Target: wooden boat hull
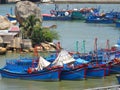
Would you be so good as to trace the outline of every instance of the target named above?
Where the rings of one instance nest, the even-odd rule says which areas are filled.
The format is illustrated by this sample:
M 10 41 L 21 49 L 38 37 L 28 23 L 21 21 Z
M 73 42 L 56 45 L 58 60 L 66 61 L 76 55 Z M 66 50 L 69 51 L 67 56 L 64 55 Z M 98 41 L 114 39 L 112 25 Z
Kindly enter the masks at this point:
M 69 16 L 58 16 L 46 15 L 42 15 L 43 17 L 43 21 L 49 21 L 50 20 L 51 21 L 58 20 L 62 21 L 71 20 L 71 17 Z
M 32 80 L 48 81 L 59 81 L 60 73 L 61 71 L 59 69 L 51 70 L 40 72 L 39 71 L 37 72 L 32 73 L 24 72 L 16 72 L 3 69 L 0 69 L 0 71 L 2 78 L 6 78 L 19 79 Z
M 85 76 L 86 72 L 86 69 L 84 68 L 80 68 L 78 69 L 68 70 L 64 70 L 61 72 L 60 79 L 63 80 L 76 80 L 83 79 L 87 76 Z
M 88 68 L 87 70 L 86 77 L 89 78 L 98 78 L 101 77 L 99 78 L 106 76 L 110 74 L 109 71 L 110 73 L 110 68 L 109 67 L 103 68 L 99 68 L 101 67 L 97 68 Z
M 103 19 L 104 20 L 100 19 L 98 20 L 96 19 L 86 19 L 86 23 L 96 23 L 107 24 L 111 24 L 115 22 L 113 20 L 109 20 Z
M 73 11 L 71 15 L 72 20 L 85 20 L 85 18 L 86 18 L 84 14 L 83 14 L 79 11 Z
M 116 22 L 116 27 L 120 28 L 120 22 Z
M 118 75 L 120 74 L 116 75 L 117 80 L 120 85 L 120 75 Z
M 119 67 L 120 64 L 115 65 L 111 66 L 110 72 L 111 74 L 115 74 L 120 73 L 120 65 Z

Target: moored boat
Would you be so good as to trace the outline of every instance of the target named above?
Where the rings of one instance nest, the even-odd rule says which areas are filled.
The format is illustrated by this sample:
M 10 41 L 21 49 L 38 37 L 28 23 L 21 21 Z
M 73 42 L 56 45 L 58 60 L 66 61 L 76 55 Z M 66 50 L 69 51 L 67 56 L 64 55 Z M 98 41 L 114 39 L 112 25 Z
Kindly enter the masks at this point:
M 120 28 L 120 20 L 116 20 L 115 24 L 116 26 L 116 27 Z
M 43 21 L 52 20 L 61 20 L 62 21 L 71 20 L 71 14 L 67 11 L 63 11 L 51 10 L 50 12 L 52 13 L 48 14 L 42 14 L 43 18 Z
M 54 62 L 53 61 L 53 65 L 58 66 L 63 66 L 63 68 L 61 72 L 60 79 L 63 80 L 75 80 L 84 79 L 86 76 L 86 65 L 84 64 L 75 64 L 76 61 L 67 51 L 63 50 L 58 54 L 58 55 Z
M 110 24 L 114 23 L 114 20 L 113 19 L 109 19 L 104 17 L 94 16 L 88 16 L 88 17 L 85 22 L 88 23 L 97 23 L 106 24 Z
M 87 78 L 98 78 L 99 76 L 99 78 L 107 76 L 110 74 L 110 67 L 105 64 L 91 64 L 93 65 L 88 65 L 88 67 L 86 75 Z
M 117 74 L 116 77 L 119 84 L 120 84 L 120 74 Z
M 11 23 L 13 24 L 17 24 L 17 20 L 15 15 L 6 14 L 6 16 Z
M 61 67 L 59 67 L 53 68 L 48 66 L 50 66 L 50 62 L 46 61 L 44 58 L 40 57 L 38 62 L 34 62 L 34 64 L 31 60 L 29 61 L 30 60 L 26 61 L 28 60 L 23 61 L 25 60 L 19 61 L 21 60 L 16 61 L 18 62 L 17 64 L 15 59 L 15 62 L 7 62 L 5 66 L 6 67 L 1 68 L 0 71 L 2 78 L 6 78 L 21 79 L 33 80 L 48 81 L 59 81 L 60 74 L 61 70 Z

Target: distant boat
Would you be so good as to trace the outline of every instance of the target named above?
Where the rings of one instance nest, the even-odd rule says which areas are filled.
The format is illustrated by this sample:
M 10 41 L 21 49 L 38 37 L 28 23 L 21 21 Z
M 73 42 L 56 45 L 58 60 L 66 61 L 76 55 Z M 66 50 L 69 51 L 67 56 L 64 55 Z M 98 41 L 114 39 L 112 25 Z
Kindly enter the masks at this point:
M 116 27 L 120 28 L 120 20 L 118 20 L 120 19 L 116 20 L 115 24 L 116 26 Z
M 30 0 L 28 1 L 35 2 L 40 2 L 42 0 Z M 25 0 L 20 0 L 23 1 Z
M 53 67 L 48 68 L 46 67 L 49 67 L 50 63 L 51 62 L 46 61 L 44 58 L 40 57 L 38 61 L 39 62 L 33 62 L 30 60 L 24 60 L 20 61 L 20 60 L 15 61 L 17 60 L 12 61 L 8 61 L 4 67 L 0 69 L 0 71 L 2 78 L 6 78 L 21 79 L 33 80 L 48 81 L 59 81 L 60 79 L 59 80 L 61 70 L 59 69 L 61 68 L 51 68 Z M 32 65 L 35 67 L 30 66 Z
M 95 8 L 81 8 L 79 9 L 73 9 L 71 12 L 71 16 L 72 20 L 85 20 L 87 17 L 88 16 L 92 13 L 95 12 L 99 12 L 99 9 Z
M 86 19 L 86 23 L 97 23 L 106 24 L 110 24 L 115 23 L 114 18 L 115 20 L 115 16 L 114 13 L 110 12 L 109 13 L 105 13 L 93 12 L 95 13 L 91 13 Z
M 71 14 L 72 21 L 73 20 L 85 20 L 86 16 L 79 11 L 75 11 L 73 10 Z
M 6 14 L 6 16 L 11 23 L 13 24 L 17 24 L 17 20 L 15 15 Z
M 114 23 L 114 20 L 112 19 L 107 18 L 99 16 L 95 16 L 91 15 L 92 16 L 88 16 L 85 22 L 88 23 L 97 23 L 106 24 L 110 24 Z
M 45 19 L 45 21 L 50 20 L 57 20 L 64 21 L 71 20 L 71 14 L 70 10 L 68 10 L 69 5 L 67 5 L 67 9 L 60 10 L 58 5 L 56 3 L 55 5 L 55 9 L 50 10 L 50 14 L 47 13 L 43 14 L 42 13 L 43 18 L 43 22 Z
M 71 14 L 69 12 L 65 11 L 61 11 L 51 10 L 51 13 L 49 14 L 42 14 L 43 18 L 43 21 L 52 20 L 61 20 L 62 21 L 71 20 Z

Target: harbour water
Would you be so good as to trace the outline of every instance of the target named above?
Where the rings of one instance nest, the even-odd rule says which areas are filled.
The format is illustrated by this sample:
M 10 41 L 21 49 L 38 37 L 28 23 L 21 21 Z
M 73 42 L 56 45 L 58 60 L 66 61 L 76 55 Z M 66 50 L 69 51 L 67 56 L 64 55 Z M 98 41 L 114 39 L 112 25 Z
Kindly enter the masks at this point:
M 110 46 L 114 45 L 119 37 L 120 37 L 120 29 L 116 28 L 114 24 L 88 24 L 83 22 L 85 21 L 43 21 L 43 26 L 49 26 L 54 24 L 58 26 L 57 27 L 55 30 L 59 33 L 60 37 L 60 39 L 56 41 L 56 39 L 54 42 L 60 41 L 63 48 L 70 51 L 75 51 L 75 45 L 76 41 L 79 41 L 79 52 L 82 52 L 81 48 L 82 44 L 82 41 L 85 40 L 86 48 L 86 52 L 94 49 L 94 39 L 97 38 L 98 38 L 98 48 L 105 48 L 106 46 L 106 41 L 109 40 L 110 42 Z M 7 79 L 0 79 L 0 90 L 83 90 L 89 88 L 102 87 L 104 86 L 117 85 L 118 83 L 115 77 L 115 75 L 111 75 L 103 78 L 97 79 L 90 79 L 74 81 L 69 81 L 51 82 L 32 81 L 25 80 Z M 101 7 L 101 11 L 103 11 L 104 9 L 105 12 L 114 10 L 115 11 L 120 11 L 120 9 L 119 4 L 70 4 L 69 7 L 71 9 L 75 8 L 90 7 Z M 14 4 L 9 4 L 11 5 L 5 4 L 7 5 L 0 5 L 0 14 L 3 15 L 4 15 L 11 12 L 11 6 L 14 14 Z M 0 56 L 0 68 L 4 66 L 6 57 L 7 58 L 15 57 L 19 56 L 19 54 L 13 53 L 6 53 L 8 54 L 4 56 Z M 44 13 L 49 13 L 50 9 L 54 9 L 54 4 L 39 4 L 40 9 L 41 7 L 41 12 Z M 66 8 L 67 5 L 65 4 L 59 4 L 59 8 L 62 9 Z

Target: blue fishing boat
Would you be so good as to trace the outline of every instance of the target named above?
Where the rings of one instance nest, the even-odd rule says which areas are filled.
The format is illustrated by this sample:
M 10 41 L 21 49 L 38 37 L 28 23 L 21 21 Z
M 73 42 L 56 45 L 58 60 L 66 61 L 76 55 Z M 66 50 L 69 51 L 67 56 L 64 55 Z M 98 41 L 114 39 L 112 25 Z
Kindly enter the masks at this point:
M 67 51 L 63 50 L 58 54 L 58 56 L 57 57 L 53 63 L 54 66 L 62 66 L 63 68 L 61 72 L 60 79 L 63 80 L 75 80 L 84 79 L 86 76 L 86 65 L 84 64 L 76 64 L 75 65 L 76 61 Z
M 6 14 L 7 19 L 12 23 L 15 24 L 17 23 L 17 20 L 15 15 Z
M 50 12 L 52 13 L 48 14 L 42 14 L 43 20 L 43 21 L 52 20 L 59 20 L 63 21 L 67 20 L 71 20 L 71 14 L 67 11 L 63 11 L 51 10 Z
M 44 58 L 40 57 L 38 61 L 31 62 L 33 61 L 29 60 L 23 60 L 19 61 L 21 60 L 15 61 L 17 60 L 11 61 L 6 62 L 6 63 L 5 67 L 1 68 L 0 71 L 2 78 L 6 78 L 21 79 L 33 80 L 48 81 L 59 81 L 60 79 L 60 77 L 61 67 L 50 67 L 50 62 L 46 61 Z
M 87 17 L 86 22 L 89 23 L 96 23 L 109 24 L 115 23 L 116 19 L 119 18 L 118 12 L 116 12 L 110 11 L 112 12 L 102 13 L 98 13 L 100 12 L 94 13 L 93 13 Z
M 52 20 L 58 20 L 62 21 L 71 20 L 71 14 L 69 10 L 68 9 L 68 4 L 67 7 L 67 11 L 66 9 L 64 10 L 60 10 L 57 4 L 55 4 L 55 9 L 53 10 L 54 9 L 50 10 L 50 14 L 42 14 L 43 18 L 43 21 Z
M 116 77 L 119 84 L 120 84 L 120 74 L 117 74 Z
M 97 16 L 92 15 L 88 16 L 85 22 L 88 23 L 97 23 L 106 24 L 110 24 L 114 23 L 114 20 L 112 19 L 107 18 L 98 16 Z
M 109 59 L 110 63 L 109 64 L 111 68 L 110 71 L 110 73 L 113 73 L 111 74 L 115 73 L 119 73 L 120 71 L 120 39 L 118 39 L 116 44 L 112 46 L 110 51 L 107 53 L 109 53 L 109 57 L 110 61 Z
M 120 51 L 118 50 L 116 50 L 111 53 L 113 54 L 110 54 L 110 57 L 111 59 L 109 64 L 111 68 L 110 71 L 110 73 L 115 74 L 116 73 L 120 73 Z
M 62 80 L 76 80 L 85 79 L 86 77 L 86 70 L 83 66 L 81 67 L 80 67 L 68 70 L 62 70 L 60 78 Z
M 110 74 L 110 67 L 105 64 L 98 64 L 94 63 L 96 64 L 89 64 L 88 67 L 87 71 L 85 72 L 87 72 L 86 75 L 87 78 L 96 78 L 101 77 L 99 78 L 107 76 Z
M 120 28 L 120 20 L 116 20 L 115 24 L 116 26 L 116 27 Z
M 94 78 L 99 77 L 104 77 L 109 75 L 110 73 L 110 67 L 108 63 L 109 63 L 108 59 L 109 60 L 107 55 L 104 51 L 103 49 L 98 50 L 97 47 L 97 38 L 95 38 L 94 47 L 94 51 L 92 51 L 90 52 L 91 56 L 91 59 L 88 65 L 88 67 L 86 77 L 90 78 L 88 77 L 92 78 L 90 77 Z M 107 39 L 107 43 L 108 45 L 108 41 Z

